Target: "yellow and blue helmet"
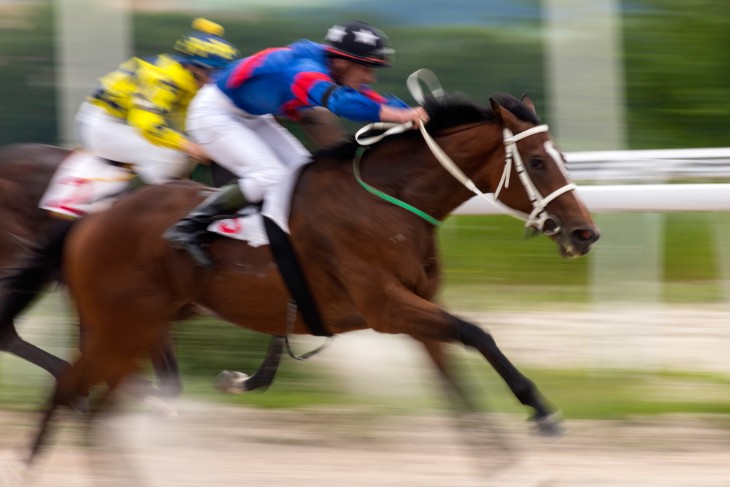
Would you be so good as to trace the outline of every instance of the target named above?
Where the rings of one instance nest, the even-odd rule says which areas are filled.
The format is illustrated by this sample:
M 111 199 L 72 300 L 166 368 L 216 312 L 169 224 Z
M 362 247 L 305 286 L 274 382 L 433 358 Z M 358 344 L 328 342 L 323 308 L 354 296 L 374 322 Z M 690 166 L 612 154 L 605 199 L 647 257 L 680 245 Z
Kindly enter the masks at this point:
M 218 24 L 203 18 L 196 18 L 192 24 L 193 30 L 179 38 L 174 47 L 178 54 L 183 57 L 183 61 L 206 69 L 218 69 L 225 66 L 239 56 L 239 50 L 223 38 L 224 28 Z

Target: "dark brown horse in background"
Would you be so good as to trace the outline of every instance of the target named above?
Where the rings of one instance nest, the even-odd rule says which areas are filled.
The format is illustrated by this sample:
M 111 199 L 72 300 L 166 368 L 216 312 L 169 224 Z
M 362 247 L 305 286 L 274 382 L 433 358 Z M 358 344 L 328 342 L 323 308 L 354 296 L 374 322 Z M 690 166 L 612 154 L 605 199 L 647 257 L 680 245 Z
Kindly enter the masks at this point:
M 12 353 L 41 367 L 57 378 L 67 362 L 21 339 L 15 328 L 15 319 L 46 286 L 60 276 L 61 243 L 71 222 L 54 218 L 46 211 L 38 208 L 38 204 L 60 162 L 70 153 L 67 149 L 47 145 L 31 144 L 17 144 L 0 148 L 0 350 Z
M 70 233 L 64 258 L 65 277 L 82 319 L 90 329 L 89 346 L 57 384 L 33 448 L 31 460 L 39 450 L 55 409 L 97 384 L 107 383 L 109 395 L 135 369 L 137 360 L 164 338 L 171 320 L 181 308 L 194 302 L 233 324 L 271 335 L 308 334 L 308 328 L 301 316 L 287 322 L 289 295 L 268 246 L 252 248 L 246 242 L 222 238 L 213 240 L 208 249 L 215 266 L 203 269 L 186 252 L 170 248 L 160 235 L 204 198 L 201 185 L 186 182 L 146 188 L 124 199 L 110 209 L 81 220 Z M 483 328 L 450 314 L 432 302 L 440 283 L 440 268 L 435 225 L 416 214 L 378 198 L 363 189 L 353 175 L 352 163 L 357 144 L 350 143 L 319 154 L 301 173 L 293 196 L 290 223 L 292 243 L 327 331 L 334 334 L 369 328 L 383 333 L 406 334 L 421 342 L 436 365 L 442 368 L 444 344 L 458 342 L 477 350 L 497 371 L 520 402 L 533 410 L 532 418 L 542 432 L 555 432 L 557 418 L 532 382 L 518 371 Z M 492 108 L 482 107 L 461 97 L 449 96 L 439 100 L 429 99 L 425 105 L 431 118 L 425 129 L 480 191 L 494 191 L 501 186 L 500 202 L 528 215 L 535 209 L 514 166 L 505 164 L 507 149 L 516 151 L 512 157 L 524 162 L 524 170 L 550 216 L 548 229 L 563 255 L 578 256 L 587 253 L 599 234 L 585 206 L 572 189 L 559 152 L 555 149 L 544 126 L 540 126 L 530 100 L 501 95 L 490 99 Z M 374 144 L 360 159 L 363 181 L 440 221 L 471 196 L 470 190 L 446 172 L 418 132 L 412 130 Z M 513 183 L 501 185 L 507 167 Z M 514 139 L 503 140 L 504 128 L 515 134 Z
M 52 176 L 63 160 L 72 152 L 68 149 L 49 145 L 26 143 L 0 147 L 0 350 L 13 354 L 42 368 L 57 378 L 69 364 L 64 360 L 24 340 L 17 332 L 15 320 L 52 282 L 60 283 L 61 253 L 66 235 L 73 221 L 53 217 L 49 212 L 38 207 L 39 202 L 47 188 Z M 305 113 L 297 125 L 313 147 L 328 147 L 343 139 L 343 130 L 329 112 L 316 110 Z M 167 387 L 175 392 L 179 389 L 178 367 L 172 343 L 168 342 L 153 355 L 153 366 L 159 378 L 168 382 Z M 235 178 L 232 173 L 212 163 L 207 170 L 199 171 L 205 183 L 219 187 Z M 190 310 L 186 310 L 180 316 L 190 316 Z
M 0 350 L 13 354 L 42 368 L 57 379 L 69 363 L 21 338 L 17 331 L 15 321 L 45 289 L 53 283 L 61 284 L 61 259 L 64 240 L 74 220 L 56 218 L 47 211 L 39 208 L 38 204 L 58 166 L 72 152 L 68 149 L 49 145 L 35 144 L 14 144 L 0 148 Z M 163 346 L 151 352 L 153 368 L 168 394 L 173 395 L 179 393 L 180 385 L 178 367 L 172 343 L 169 339 Z M 218 166 L 213 166 L 210 173 L 211 184 L 222 185 L 234 176 Z

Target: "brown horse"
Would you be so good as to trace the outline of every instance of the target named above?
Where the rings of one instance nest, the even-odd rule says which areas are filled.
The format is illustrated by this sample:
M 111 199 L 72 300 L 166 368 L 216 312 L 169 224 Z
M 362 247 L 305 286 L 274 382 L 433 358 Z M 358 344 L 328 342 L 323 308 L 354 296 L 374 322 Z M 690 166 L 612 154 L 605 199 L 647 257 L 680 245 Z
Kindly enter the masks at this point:
M 470 197 L 472 191 L 446 171 L 418 131 L 411 130 L 374 144 L 362 157 L 355 157 L 356 143 L 349 143 L 319 154 L 302 170 L 293 195 L 289 222 L 293 246 L 326 330 L 333 334 L 368 328 L 384 333 L 404 333 L 423 343 L 432 360 L 441 367 L 444 343 L 457 342 L 476 349 L 495 368 L 521 403 L 531 408 L 539 430 L 550 433 L 557 429 L 556 417 L 533 383 L 506 358 L 486 331 L 443 310 L 431 301 L 439 287 L 440 264 L 436 246 L 436 224 Z M 134 369 L 136 360 L 164 337 L 170 321 L 180 308 L 194 302 L 233 324 L 272 335 L 307 334 L 309 329 L 301 316 L 287 322 L 289 295 L 267 246 L 253 248 L 244 242 L 225 238 L 214 239 L 208 248 L 214 267 L 199 267 L 185 251 L 171 249 L 160 235 L 204 198 L 202 186 L 185 182 L 147 188 L 133 194 L 110 209 L 82 220 L 70 234 L 63 263 L 67 280 L 81 317 L 92 331 L 89 346 L 57 384 L 31 453 L 31 460 L 39 450 L 54 410 L 96 384 L 107 382 L 109 395 Z M 599 235 L 588 211 L 572 189 L 560 152 L 555 148 L 544 125 L 540 126 L 531 101 L 500 94 L 490 99 L 491 107 L 482 107 L 460 96 L 448 95 L 437 100 L 429 98 L 425 105 L 431 119 L 425 128 L 463 174 L 481 191 L 497 191 L 501 202 L 529 216 L 528 224 L 550 235 L 563 255 L 577 256 L 586 254 Z M 353 160 L 359 163 L 361 180 L 401 202 L 385 201 L 364 190 L 353 174 Z

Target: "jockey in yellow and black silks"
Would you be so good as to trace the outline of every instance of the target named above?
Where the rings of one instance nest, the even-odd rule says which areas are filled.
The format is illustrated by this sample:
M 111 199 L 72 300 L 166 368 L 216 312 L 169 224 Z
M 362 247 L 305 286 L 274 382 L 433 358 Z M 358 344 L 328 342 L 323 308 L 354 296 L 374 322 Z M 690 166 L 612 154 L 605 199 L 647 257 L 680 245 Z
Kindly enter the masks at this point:
M 209 79 L 213 72 L 226 66 L 238 56 L 238 50 L 222 38 L 224 31 L 221 26 L 206 19 L 198 18 L 192 24 L 193 30 L 179 38 L 174 47 L 174 53 L 142 58 L 134 57 L 124 62 L 114 71 L 100 78 L 100 87 L 83 102 L 76 116 L 76 136 L 80 149 L 65 160 L 54 175 L 39 205 L 57 216 L 75 218 L 104 208 L 126 189 L 135 176 L 144 184 L 160 184 L 175 178 L 188 176 L 194 162 L 209 161 L 208 153 L 186 136 L 185 117 L 192 98 Z
M 214 71 L 222 68 L 238 57 L 239 51 L 223 38 L 224 31 L 221 26 L 200 17 L 193 22 L 193 30 L 183 36 L 176 42 L 173 53 L 144 58 L 133 57 L 100 79 L 100 87 L 82 105 L 77 116 L 77 139 L 81 146 L 90 152 L 108 160 L 130 164 L 145 183 L 157 184 L 175 177 L 185 176 L 190 168 L 190 158 L 197 160 L 209 160 L 208 154 L 185 135 L 185 118 L 190 101 Z

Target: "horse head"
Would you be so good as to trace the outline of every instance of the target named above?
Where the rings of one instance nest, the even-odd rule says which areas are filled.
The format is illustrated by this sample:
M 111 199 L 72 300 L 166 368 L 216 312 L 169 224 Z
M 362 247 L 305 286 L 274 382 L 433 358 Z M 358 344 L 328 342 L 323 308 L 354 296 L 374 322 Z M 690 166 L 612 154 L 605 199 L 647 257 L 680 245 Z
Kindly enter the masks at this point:
M 585 255 L 599 238 L 599 232 L 587 208 L 575 191 L 576 187 L 567 171 L 564 156 L 550 138 L 547 125 L 540 125 L 533 103 L 525 94 L 520 101 L 508 95 L 498 95 L 490 98 L 492 110 L 502 126 L 505 155 L 504 168 L 494 191 L 496 199 L 518 213 L 526 222 L 526 228 L 536 233 L 543 233 L 555 241 L 562 256 L 569 257 Z

